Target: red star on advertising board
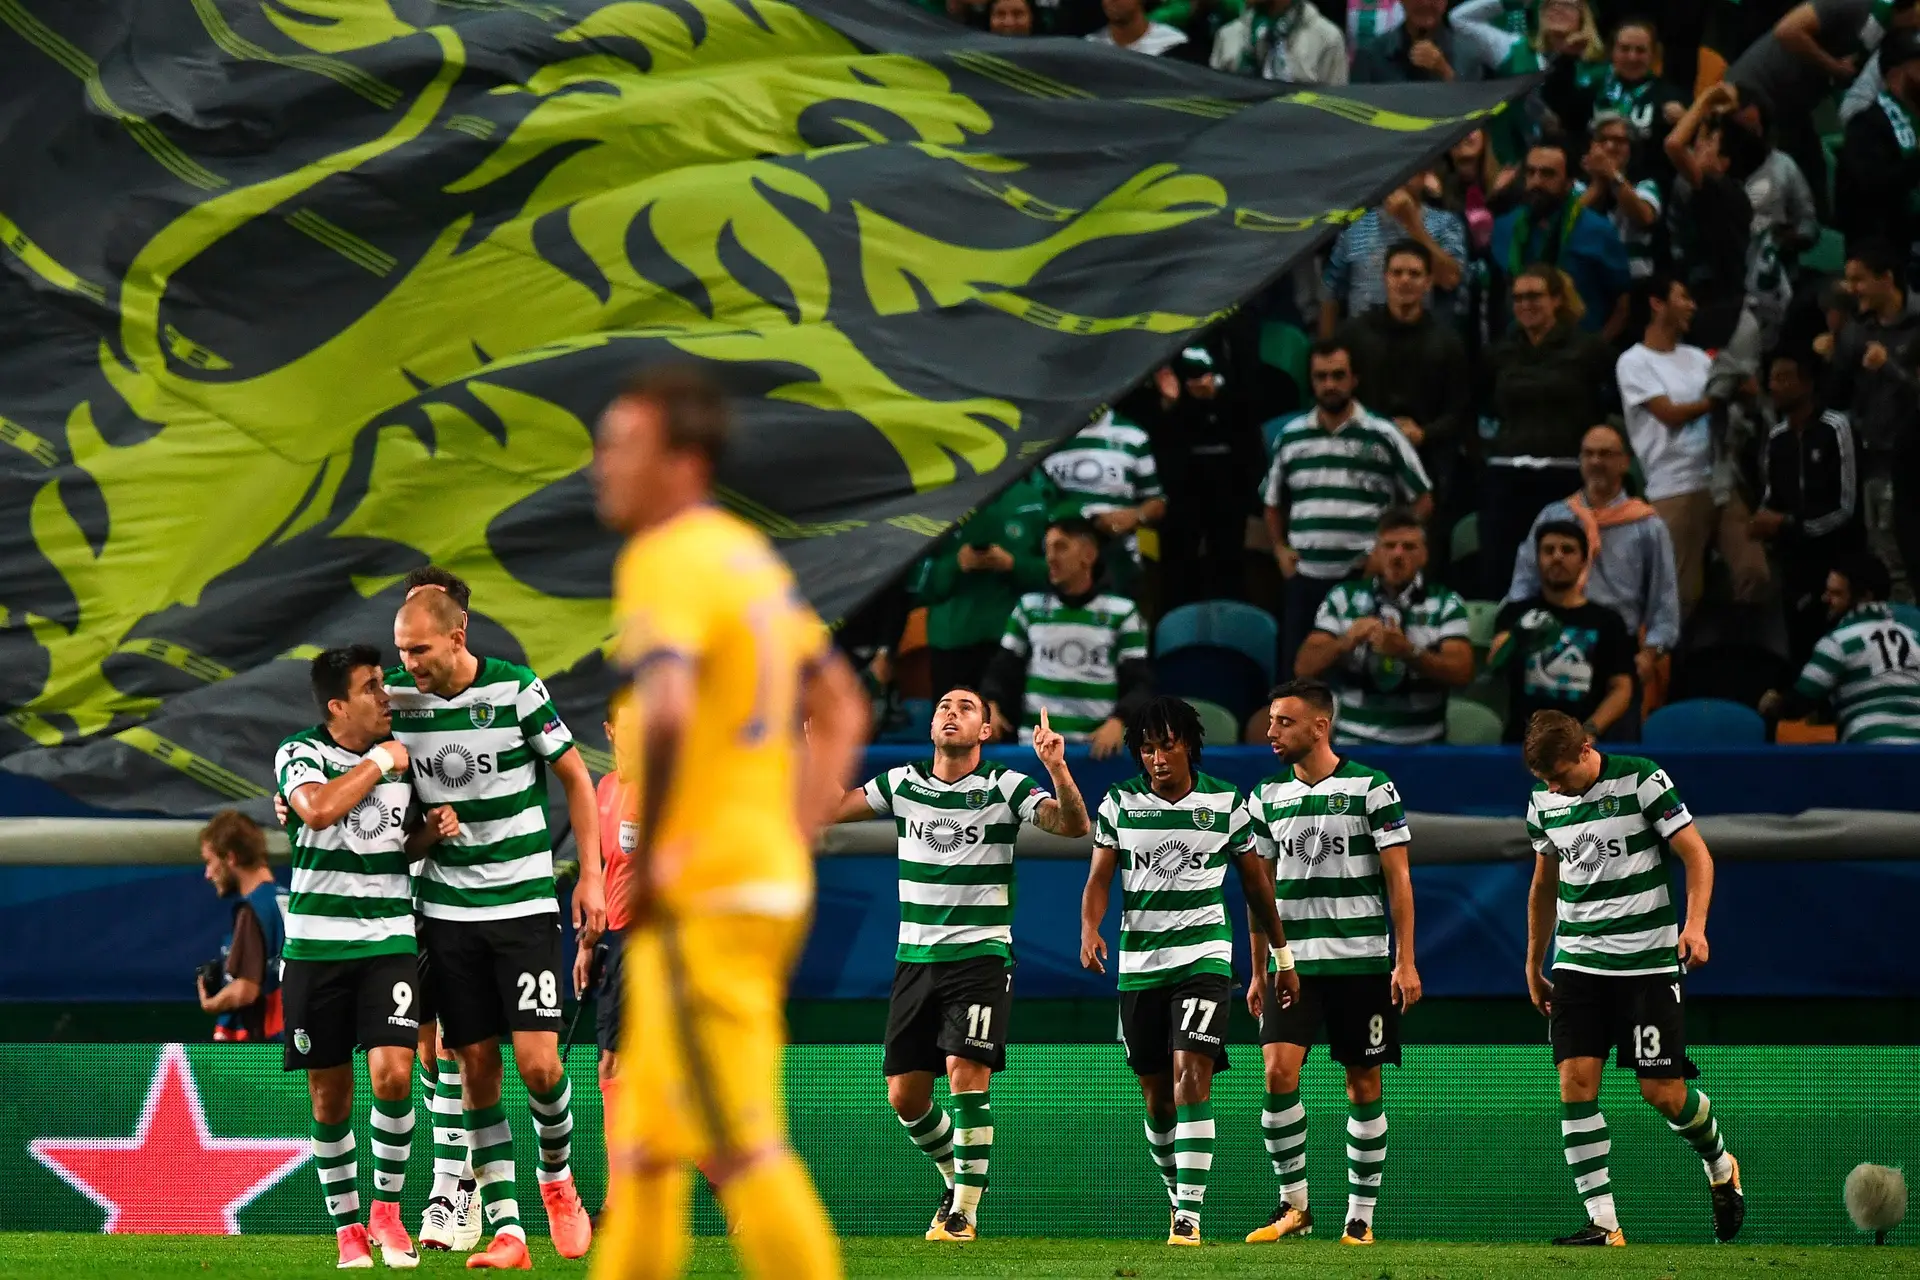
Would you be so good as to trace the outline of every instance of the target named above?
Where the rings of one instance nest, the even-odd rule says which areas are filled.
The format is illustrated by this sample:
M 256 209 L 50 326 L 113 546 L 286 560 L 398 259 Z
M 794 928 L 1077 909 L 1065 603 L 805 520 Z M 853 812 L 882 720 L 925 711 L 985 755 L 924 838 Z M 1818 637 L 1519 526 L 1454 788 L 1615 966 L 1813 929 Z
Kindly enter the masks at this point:
M 240 1234 L 236 1213 L 305 1162 L 311 1153 L 307 1140 L 277 1138 L 219 1138 L 210 1135 L 194 1078 L 181 1044 L 162 1047 L 134 1135 L 126 1138 L 38 1138 L 28 1145 L 33 1157 L 105 1211 L 104 1233 Z

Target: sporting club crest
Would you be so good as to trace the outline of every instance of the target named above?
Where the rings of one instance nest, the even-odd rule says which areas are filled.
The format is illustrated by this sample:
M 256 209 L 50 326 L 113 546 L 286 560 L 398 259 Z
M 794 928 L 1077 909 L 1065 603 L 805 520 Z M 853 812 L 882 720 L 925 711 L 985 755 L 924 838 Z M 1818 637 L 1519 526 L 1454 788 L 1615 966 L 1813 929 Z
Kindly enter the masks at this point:
M 1209 809 L 1198 809 L 1193 811 L 1192 821 L 1197 829 L 1203 831 L 1210 831 L 1215 823 L 1215 812 Z
M 1336 793 L 1328 796 L 1327 803 L 1328 813 L 1333 816 L 1345 816 L 1349 809 L 1349 796 L 1343 793 Z
M 967 805 L 973 809 L 982 809 L 988 804 L 988 793 L 983 789 L 977 789 L 967 792 Z
M 1619 797 L 1610 795 L 1601 798 L 1598 804 L 1598 812 L 1600 817 L 1604 819 L 1610 819 L 1618 816 L 1621 810 Z
M 474 728 L 484 730 L 491 726 L 495 717 L 495 708 L 489 704 L 480 704 L 469 707 L 470 720 Z

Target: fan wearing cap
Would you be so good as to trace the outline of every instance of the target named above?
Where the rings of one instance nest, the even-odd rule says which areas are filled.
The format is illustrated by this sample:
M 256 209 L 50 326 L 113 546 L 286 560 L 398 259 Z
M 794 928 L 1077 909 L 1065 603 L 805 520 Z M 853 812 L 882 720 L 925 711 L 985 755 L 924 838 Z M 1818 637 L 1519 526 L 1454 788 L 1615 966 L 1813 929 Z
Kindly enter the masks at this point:
M 1912 245 L 1920 236 L 1920 143 L 1916 136 L 1915 116 L 1920 113 L 1920 31 L 1903 26 L 1889 33 L 1879 53 L 1885 87 L 1872 106 L 1847 123 L 1839 155 L 1835 189 L 1835 222 L 1850 244 L 1866 239 L 1885 239 L 1897 245 Z
M 1243 583 L 1243 554 L 1247 519 L 1257 516 L 1256 496 L 1244 480 L 1264 466 L 1263 449 L 1239 381 L 1226 376 L 1232 350 L 1222 334 L 1186 347 L 1119 406 L 1147 429 L 1167 498 L 1167 511 L 1159 530 L 1164 606 L 1170 608 L 1186 602 L 1239 596 Z

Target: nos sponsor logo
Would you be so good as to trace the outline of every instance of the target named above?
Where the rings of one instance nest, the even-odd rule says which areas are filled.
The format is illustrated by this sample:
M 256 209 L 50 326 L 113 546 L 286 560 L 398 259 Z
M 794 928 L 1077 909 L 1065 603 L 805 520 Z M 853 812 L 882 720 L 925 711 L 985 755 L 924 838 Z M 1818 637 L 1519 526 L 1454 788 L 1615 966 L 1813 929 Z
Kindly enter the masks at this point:
M 908 821 L 907 835 L 939 853 L 952 853 L 967 845 L 979 845 L 983 839 L 983 828 L 966 825 L 952 818 L 940 817 L 922 821 Z
M 483 752 L 475 753 L 457 744 L 449 744 L 434 752 L 431 757 L 414 756 L 413 768 L 416 775 L 424 779 L 437 780 L 444 788 L 460 788 L 483 776 L 490 776 L 497 771 L 498 758 Z
M 1316 827 L 1310 827 L 1285 840 L 1283 846 L 1287 858 L 1301 862 L 1310 867 L 1315 867 L 1328 858 L 1343 855 L 1346 849 L 1345 836 L 1330 833 Z
M 1568 866 L 1586 869 L 1597 868 L 1605 858 L 1616 858 L 1624 855 L 1624 843 L 1620 838 L 1603 839 L 1591 833 L 1584 833 L 1574 839 L 1561 855 Z
M 1092 669 L 1103 670 L 1111 667 L 1112 642 L 1087 643 L 1077 638 L 1069 638 L 1056 643 L 1043 643 L 1035 646 L 1035 658 L 1056 667 L 1079 671 Z

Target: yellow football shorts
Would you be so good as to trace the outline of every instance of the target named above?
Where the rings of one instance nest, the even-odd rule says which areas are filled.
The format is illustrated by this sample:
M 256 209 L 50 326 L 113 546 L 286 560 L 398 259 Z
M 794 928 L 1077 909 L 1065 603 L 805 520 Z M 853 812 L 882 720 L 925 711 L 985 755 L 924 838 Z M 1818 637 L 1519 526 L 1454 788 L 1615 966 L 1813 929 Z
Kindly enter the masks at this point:
M 624 963 L 626 983 L 615 1129 L 607 1138 L 615 1171 L 641 1164 L 693 1162 L 752 1151 L 785 1140 L 785 1116 L 780 1084 L 785 1036 L 784 1001 L 789 975 L 807 931 L 809 921 L 736 913 L 672 917 L 631 931 Z

